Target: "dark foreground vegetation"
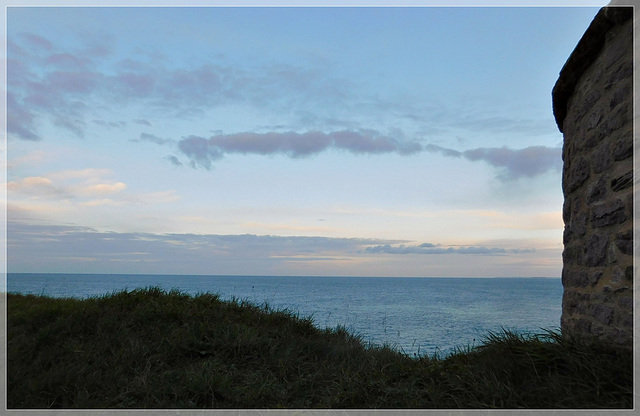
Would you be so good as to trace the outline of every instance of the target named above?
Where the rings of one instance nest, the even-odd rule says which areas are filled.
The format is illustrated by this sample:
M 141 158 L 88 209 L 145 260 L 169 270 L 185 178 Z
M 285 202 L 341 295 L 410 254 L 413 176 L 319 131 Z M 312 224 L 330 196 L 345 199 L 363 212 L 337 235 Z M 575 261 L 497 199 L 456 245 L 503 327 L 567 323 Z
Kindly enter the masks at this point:
M 8 408 L 574 408 L 632 408 L 632 354 L 568 341 L 552 331 L 536 335 L 519 335 L 508 331 L 489 335 L 482 346 L 462 349 L 447 357 L 410 357 L 385 346 L 366 345 L 360 338 L 341 328 L 321 330 L 313 326 L 311 318 L 302 318 L 285 310 L 275 310 L 241 301 L 221 301 L 216 294 L 187 295 L 180 292 L 151 288 L 86 299 L 55 299 L 43 296 L 8 294 L 7 391 Z

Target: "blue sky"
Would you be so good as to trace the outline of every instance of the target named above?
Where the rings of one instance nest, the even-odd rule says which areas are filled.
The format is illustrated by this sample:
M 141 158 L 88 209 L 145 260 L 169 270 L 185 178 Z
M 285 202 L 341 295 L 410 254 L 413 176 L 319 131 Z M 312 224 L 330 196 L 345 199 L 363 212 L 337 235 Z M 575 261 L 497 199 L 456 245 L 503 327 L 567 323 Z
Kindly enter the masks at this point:
M 602 4 L 590 2 L 591 7 L 184 7 L 8 7 L 7 12 L 7 238 L 9 272 L 42 272 L 489 277 L 494 276 L 560 276 L 562 244 L 561 137 L 551 113 L 551 90 L 565 61 Z

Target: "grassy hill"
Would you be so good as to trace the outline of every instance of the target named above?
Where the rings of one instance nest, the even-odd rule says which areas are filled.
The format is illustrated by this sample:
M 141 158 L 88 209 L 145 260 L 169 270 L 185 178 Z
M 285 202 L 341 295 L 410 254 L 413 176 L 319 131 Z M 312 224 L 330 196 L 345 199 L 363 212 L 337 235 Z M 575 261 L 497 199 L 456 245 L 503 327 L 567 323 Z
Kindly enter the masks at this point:
M 509 332 L 488 335 L 483 345 L 459 350 L 447 357 L 410 357 L 385 346 L 367 345 L 361 338 L 342 329 L 317 329 L 311 320 L 285 310 L 277 310 L 237 300 L 223 301 L 215 294 L 189 295 L 176 291 L 149 288 L 80 300 L 8 293 L 7 298 L 7 408 L 496 408 L 631 408 L 633 388 L 632 354 L 594 344 L 586 345 L 565 340 L 558 334 L 520 335 Z

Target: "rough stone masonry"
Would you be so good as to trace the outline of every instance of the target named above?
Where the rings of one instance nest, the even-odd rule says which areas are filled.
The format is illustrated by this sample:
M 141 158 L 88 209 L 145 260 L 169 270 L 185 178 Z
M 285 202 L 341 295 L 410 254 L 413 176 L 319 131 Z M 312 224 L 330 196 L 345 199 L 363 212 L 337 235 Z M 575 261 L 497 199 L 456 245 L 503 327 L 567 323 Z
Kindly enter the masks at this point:
M 558 127 L 564 135 L 563 158 L 563 189 L 564 195 L 563 218 L 565 224 L 562 281 L 564 289 L 562 309 L 561 328 L 563 333 L 573 337 L 599 338 L 612 343 L 629 348 L 633 346 L 633 284 L 634 276 L 633 257 L 634 251 L 633 226 L 633 7 L 611 7 L 600 10 L 562 69 L 553 91 L 553 108 Z

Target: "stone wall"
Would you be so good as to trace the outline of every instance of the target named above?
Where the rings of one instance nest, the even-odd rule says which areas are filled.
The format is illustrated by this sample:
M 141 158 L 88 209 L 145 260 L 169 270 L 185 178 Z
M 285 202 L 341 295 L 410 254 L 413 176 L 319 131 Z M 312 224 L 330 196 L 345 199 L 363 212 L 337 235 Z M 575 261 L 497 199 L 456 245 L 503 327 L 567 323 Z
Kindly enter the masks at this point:
M 629 7 L 605 7 L 597 15 L 563 68 L 553 91 L 554 114 L 559 128 L 564 133 L 563 162 L 563 190 L 565 198 L 563 216 L 565 224 L 562 281 L 564 289 L 561 325 L 563 333 L 575 337 L 599 338 L 622 346 L 631 347 L 633 343 L 633 131 L 633 10 Z

